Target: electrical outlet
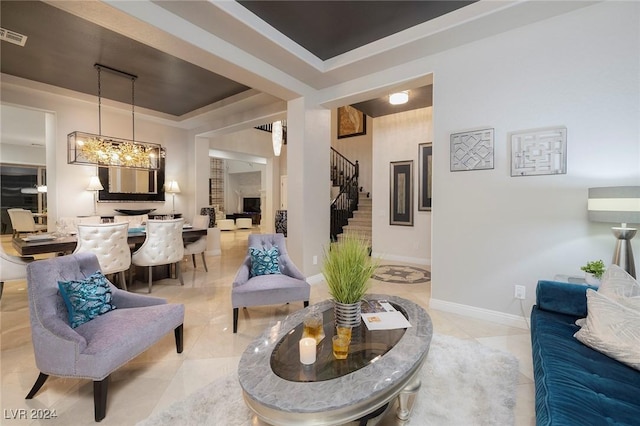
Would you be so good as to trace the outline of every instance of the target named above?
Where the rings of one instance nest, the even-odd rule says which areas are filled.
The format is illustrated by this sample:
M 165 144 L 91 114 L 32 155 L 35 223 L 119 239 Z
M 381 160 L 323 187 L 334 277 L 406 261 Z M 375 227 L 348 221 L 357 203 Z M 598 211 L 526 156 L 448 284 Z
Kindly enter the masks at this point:
M 318 261 L 318 258 L 315 254 L 312 259 L 313 263 L 313 265 L 317 265 Z
M 515 285 L 514 288 L 514 297 L 517 299 L 525 299 L 526 291 L 526 287 L 521 285 Z

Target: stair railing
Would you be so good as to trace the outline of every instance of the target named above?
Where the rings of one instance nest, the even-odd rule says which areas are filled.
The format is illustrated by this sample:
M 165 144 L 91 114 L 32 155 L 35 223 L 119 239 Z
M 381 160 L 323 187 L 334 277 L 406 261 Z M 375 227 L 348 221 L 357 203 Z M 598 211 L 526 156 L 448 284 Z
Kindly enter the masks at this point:
M 340 191 L 336 197 L 332 200 L 330 207 L 330 236 L 332 241 L 337 240 L 337 235 L 343 232 L 343 227 L 348 224 L 348 219 L 353 217 L 353 213 L 358 207 L 359 186 L 358 188 L 359 166 L 358 160 L 354 163 L 349 160 L 333 148 L 331 148 L 331 179 L 334 186 L 338 186 Z

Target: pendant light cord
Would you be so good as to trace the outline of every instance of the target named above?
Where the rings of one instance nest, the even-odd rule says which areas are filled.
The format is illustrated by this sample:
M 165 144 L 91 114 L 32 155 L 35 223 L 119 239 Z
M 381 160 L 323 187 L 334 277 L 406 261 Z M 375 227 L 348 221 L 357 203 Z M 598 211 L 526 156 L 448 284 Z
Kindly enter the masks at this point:
M 101 124 L 101 68 L 96 66 L 98 78 L 98 103 L 99 123 L 99 130 L 98 134 L 102 137 Z
M 132 106 L 132 140 L 135 141 L 135 78 L 131 77 L 132 87 L 131 102 Z

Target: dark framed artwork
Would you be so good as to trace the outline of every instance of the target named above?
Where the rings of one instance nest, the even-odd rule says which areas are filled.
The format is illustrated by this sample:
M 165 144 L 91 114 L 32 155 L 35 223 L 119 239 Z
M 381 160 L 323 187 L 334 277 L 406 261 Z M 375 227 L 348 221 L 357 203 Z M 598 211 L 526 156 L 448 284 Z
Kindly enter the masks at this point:
M 413 160 L 407 161 L 399 161 L 390 163 L 391 168 L 390 173 L 390 225 L 394 225 L 413 226 Z
M 419 165 L 419 191 L 418 189 L 419 196 L 418 211 L 431 211 L 432 205 L 432 143 L 427 143 L 419 144 L 419 159 L 418 157 Z
M 366 117 L 364 113 L 351 106 L 347 105 L 348 106 L 339 107 L 337 111 L 337 139 L 362 135 L 366 135 Z

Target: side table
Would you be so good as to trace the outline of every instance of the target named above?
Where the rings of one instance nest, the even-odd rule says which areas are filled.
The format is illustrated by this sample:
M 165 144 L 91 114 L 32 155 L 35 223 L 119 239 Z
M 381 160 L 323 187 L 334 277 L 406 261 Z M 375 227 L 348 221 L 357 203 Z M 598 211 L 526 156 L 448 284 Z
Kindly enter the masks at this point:
M 584 277 L 585 276 L 578 276 L 562 274 L 556 274 L 553 278 L 554 281 L 564 282 L 587 285 L 587 283 Z

